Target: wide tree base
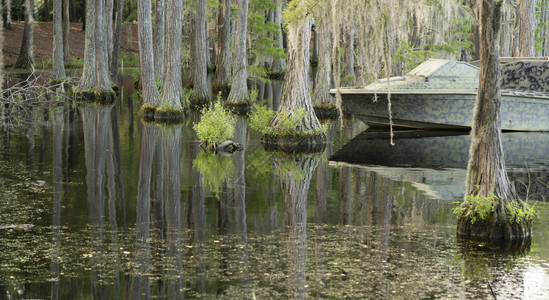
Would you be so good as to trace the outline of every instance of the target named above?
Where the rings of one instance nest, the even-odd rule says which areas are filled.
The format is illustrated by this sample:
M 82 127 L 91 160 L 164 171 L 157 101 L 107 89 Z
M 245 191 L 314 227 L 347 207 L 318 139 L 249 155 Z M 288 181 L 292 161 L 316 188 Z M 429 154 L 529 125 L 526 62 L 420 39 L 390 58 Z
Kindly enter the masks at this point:
M 480 240 L 492 242 L 505 242 L 520 239 L 530 238 L 531 234 L 531 222 L 527 222 L 526 220 L 518 220 L 512 223 L 505 217 L 497 218 L 497 220 L 485 221 L 476 221 L 474 224 L 469 217 L 461 217 L 458 219 L 457 230 L 457 235 L 461 238 L 470 238 L 476 240 Z
M 221 97 L 222 99 L 226 99 L 228 96 L 230 92 L 231 86 L 229 85 L 218 85 L 214 84 L 212 88 L 213 94 L 217 97 L 218 94 L 221 93 Z
M 154 113 L 154 118 L 155 122 L 162 123 L 181 123 L 185 116 L 185 114 L 184 110 L 163 109 L 157 108 Z
M 233 113 L 235 114 L 242 115 L 247 115 L 251 110 L 252 106 L 250 102 L 248 101 L 232 102 L 234 101 L 228 101 L 224 103 L 224 107 L 225 107 Z
M 318 134 L 314 135 L 264 135 L 261 141 L 263 145 L 266 150 L 275 151 L 280 151 L 288 153 L 316 153 L 321 152 L 325 149 L 326 145 L 326 136 L 323 134 Z
M 339 113 L 338 109 L 334 106 L 324 106 L 316 107 L 314 106 L 315 113 L 318 119 L 336 119 L 339 117 Z
M 192 97 L 189 102 L 190 102 L 190 105 L 191 109 L 197 110 L 201 110 L 203 108 L 208 106 L 212 103 L 209 97 Z
M 143 117 L 144 118 L 148 120 L 154 120 L 155 114 L 155 112 L 157 108 L 156 106 L 148 105 L 142 105 L 141 110 Z
M 76 101 L 89 102 L 93 102 L 103 104 L 111 104 L 117 101 L 117 97 L 115 91 L 98 91 L 90 90 L 88 91 L 74 91 L 72 95 Z

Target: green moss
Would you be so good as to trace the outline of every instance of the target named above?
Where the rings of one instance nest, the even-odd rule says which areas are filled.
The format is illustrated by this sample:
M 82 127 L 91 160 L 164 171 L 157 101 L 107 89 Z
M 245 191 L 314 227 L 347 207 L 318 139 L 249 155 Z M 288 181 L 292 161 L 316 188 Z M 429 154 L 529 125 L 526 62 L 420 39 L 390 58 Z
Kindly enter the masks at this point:
M 166 107 L 158 107 L 154 112 L 154 119 L 156 122 L 165 123 L 179 123 L 183 120 L 184 116 L 184 112 L 182 109 L 178 110 Z

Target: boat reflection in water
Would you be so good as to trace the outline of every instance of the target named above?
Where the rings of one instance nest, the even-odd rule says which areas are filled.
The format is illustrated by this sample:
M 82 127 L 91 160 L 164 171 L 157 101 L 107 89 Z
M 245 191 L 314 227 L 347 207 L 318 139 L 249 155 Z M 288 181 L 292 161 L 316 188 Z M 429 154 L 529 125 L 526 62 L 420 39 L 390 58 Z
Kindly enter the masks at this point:
M 463 197 L 470 142 L 469 131 L 427 131 L 421 130 L 397 131 L 393 137 L 395 145 L 391 147 L 389 132 L 367 130 L 357 136 L 344 146 L 330 158 L 333 164 L 342 163 L 361 165 L 391 179 L 406 181 L 439 199 L 450 200 L 455 200 Z M 545 200 L 549 195 L 549 155 L 546 151 L 549 146 L 549 133 L 535 132 L 507 132 L 502 134 L 502 140 L 508 176 L 513 181 L 520 196 L 525 197 L 527 193 L 534 200 Z

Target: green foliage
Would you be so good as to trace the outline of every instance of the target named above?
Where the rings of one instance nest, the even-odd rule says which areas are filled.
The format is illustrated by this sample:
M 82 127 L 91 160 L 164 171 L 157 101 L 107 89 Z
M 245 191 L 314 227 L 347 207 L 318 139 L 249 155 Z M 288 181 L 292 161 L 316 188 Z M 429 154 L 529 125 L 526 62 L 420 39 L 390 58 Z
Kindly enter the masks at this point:
M 346 75 L 345 77 L 341 78 L 341 85 L 346 85 L 350 84 L 354 81 L 355 77 L 354 75 L 350 74 Z
M 277 37 L 280 33 L 280 26 L 273 22 L 268 22 L 265 15 L 265 11 L 276 9 L 276 4 L 269 0 L 251 0 L 248 17 L 247 32 L 249 46 L 247 50 L 248 67 L 249 77 L 268 82 L 269 71 L 265 66 L 266 59 L 270 58 L 275 59 L 285 58 L 285 54 L 284 49 L 275 46 L 276 42 L 273 38 Z
M 135 53 L 132 54 L 122 54 L 120 57 L 119 62 L 119 66 L 125 65 L 123 66 L 125 67 L 140 67 L 139 54 Z
M 275 112 L 268 107 L 263 105 L 256 105 L 252 111 L 250 115 L 250 121 L 249 125 L 251 129 L 261 132 L 263 135 L 270 131 L 269 123 L 274 118 Z
M 305 0 L 301 0 L 299 1 L 291 1 L 283 12 L 283 20 L 285 27 L 290 25 L 297 26 L 298 22 L 308 17 L 309 14 L 311 13 L 314 6 L 317 5 L 317 1 Z
M 193 128 L 196 132 L 198 137 L 206 146 L 215 147 L 215 145 L 231 138 L 233 134 L 236 120 L 232 115 L 225 110 L 222 103 L 218 100 L 208 107 L 204 108 L 202 111 L 203 114 L 199 123 L 194 123 Z
M 264 135 L 285 135 L 292 134 L 297 126 L 299 125 L 305 116 L 305 113 L 303 109 L 299 108 L 292 112 L 288 112 L 284 110 L 278 112 L 278 113 L 265 106 L 255 106 L 250 115 L 250 128 L 259 132 Z M 278 126 L 270 126 L 269 124 L 276 114 L 278 114 Z
M 549 25 L 549 21 L 544 21 L 546 22 L 536 22 L 536 25 L 535 32 L 534 36 L 538 36 L 540 37 L 535 38 L 535 51 L 538 52 L 543 50 L 543 45 L 547 37 L 543 35 L 539 36 L 539 34 L 545 30 L 548 26 Z M 538 1 L 540 2 L 536 2 L 536 8 L 535 12 L 536 20 L 541 20 L 541 11 L 543 11 L 543 9 L 547 9 L 547 7 L 549 4 L 543 1 Z
M 197 158 L 193 162 L 193 166 L 196 167 L 203 176 L 205 185 L 217 196 L 222 189 L 223 185 L 233 172 L 232 158 L 228 156 L 220 155 L 205 151 L 203 151 L 198 154 Z
M 460 218 L 469 218 L 472 224 L 473 224 L 479 221 L 488 221 L 493 213 L 498 201 L 497 197 L 492 194 L 490 196 L 478 195 L 468 195 L 465 200 L 461 205 L 457 206 L 453 209 L 453 213 L 457 215 Z
M 509 202 L 506 206 L 506 212 L 510 223 L 513 224 L 517 222 L 521 222 L 523 220 L 527 222 L 527 223 L 531 223 L 533 219 L 536 215 L 535 209 L 535 205 L 530 205 L 527 203 L 519 200 L 515 202 L 516 201 Z

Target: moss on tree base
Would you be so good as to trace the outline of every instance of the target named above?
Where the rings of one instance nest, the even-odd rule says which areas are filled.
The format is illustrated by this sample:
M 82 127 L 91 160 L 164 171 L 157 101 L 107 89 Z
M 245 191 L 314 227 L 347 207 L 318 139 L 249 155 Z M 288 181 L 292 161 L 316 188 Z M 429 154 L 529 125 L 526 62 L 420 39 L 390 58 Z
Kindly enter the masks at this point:
M 141 106 L 141 111 L 143 115 L 143 118 L 147 120 L 154 120 L 156 108 L 158 107 L 154 106 L 145 104 Z
M 113 91 L 96 91 L 93 90 L 89 91 L 76 91 L 72 93 L 73 98 L 77 101 L 88 102 L 93 102 L 101 104 L 110 104 L 114 103 L 117 99 L 116 93 Z
M 266 150 L 275 151 L 280 151 L 288 153 L 315 153 L 322 152 L 326 146 L 326 136 L 323 134 L 318 134 L 296 135 L 293 134 L 289 135 L 264 135 L 261 141 Z
M 233 113 L 235 114 L 242 115 L 247 115 L 251 110 L 252 106 L 250 102 L 248 101 L 244 101 L 236 102 L 228 101 L 224 103 L 224 106 Z
M 339 113 L 338 109 L 334 106 L 329 105 L 331 106 L 327 106 L 313 107 L 316 115 L 318 119 L 336 119 L 339 117 Z

